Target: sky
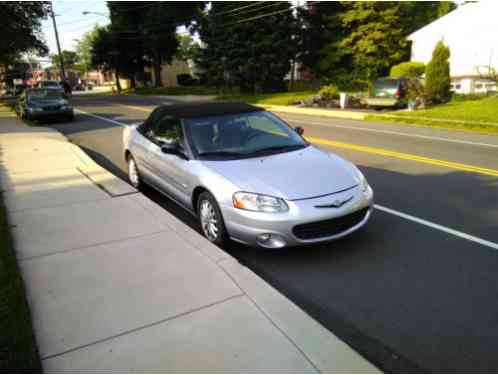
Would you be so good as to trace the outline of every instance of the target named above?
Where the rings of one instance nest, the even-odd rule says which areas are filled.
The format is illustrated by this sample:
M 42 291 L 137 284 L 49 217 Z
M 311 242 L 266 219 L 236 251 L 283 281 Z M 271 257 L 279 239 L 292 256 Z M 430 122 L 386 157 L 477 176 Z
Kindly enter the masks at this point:
M 76 40 L 81 38 L 84 34 L 92 29 L 95 24 L 105 25 L 110 21 L 104 16 L 93 14 L 83 15 L 82 12 L 87 11 L 105 14 L 108 14 L 108 9 L 104 0 L 88 1 L 53 1 L 53 5 L 56 16 L 57 26 L 61 45 L 61 49 L 74 50 L 76 45 Z M 50 54 L 57 53 L 57 48 L 52 20 L 50 17 L 42 23 L 42 30 L 46 42 L 50 50 Z
M 69 50 L 74 51 L 78 40 L 96 24 L 103 26 L 109 23 L 108 17 L 103 16 L 109 14 L 105 0 L 72 1 L 68 0 L 53 1 L 54 11 L 56 15 L 57 26 L 62 50 Z M 42 23 L 42 30 L 46 42 L 50 51 L 50 55 L 57 53 L 57 47 L 52 20 L 50 17 Z M 42 65 L 50 65 L 49 57 L 39 59 Z M 178 28 L 178 32 L 183 33 L 187 31 L 184 26 Z M 100 13 L 100 15 L 91 13 L 86 15 L 81 14 L 85 11 L 90 12 Z

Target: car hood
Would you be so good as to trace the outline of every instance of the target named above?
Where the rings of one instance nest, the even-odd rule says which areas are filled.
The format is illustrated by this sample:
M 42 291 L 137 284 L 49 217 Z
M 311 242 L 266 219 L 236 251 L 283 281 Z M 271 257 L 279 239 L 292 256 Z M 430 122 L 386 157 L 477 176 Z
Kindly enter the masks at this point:
M 32 99 L 30 100 L 29 101 L 29 105 L 40 106 L 56 106 L 65 105 L 69 104 L 65 100 L 61 99 Z
M 305 199 L 333 193 L 353 187 L 359 183 L 356 172 L 350 163 L 335 155 L 311 146 L 309 146 L 301 150 L 262 157 L 237 160 L 209 161 L 202 161 L 203 164 L 239 187 L 241 191 L 259 193 L 283 198 L 287 200 Z

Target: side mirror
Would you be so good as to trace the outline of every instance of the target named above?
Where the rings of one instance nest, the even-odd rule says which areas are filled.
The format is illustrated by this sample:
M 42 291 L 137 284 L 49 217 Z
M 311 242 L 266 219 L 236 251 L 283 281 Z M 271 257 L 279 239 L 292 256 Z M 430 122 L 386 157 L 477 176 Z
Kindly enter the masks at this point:
M 160 144 L 161 150 L 163 153 L 168 154 L 178 154 L 180 148 L 179 147 L 178 143 L 174 142 L 169 143 L 165 142 Z
M 166 154 L 176 155 L 177 156 L 184 159 L 188 160 L 188 158 L 183 151 L 182 148 L 179 143 L 173 142 L 169 143 L 163 142 L 165 143 L 161 143 L 161 151 Z
M 295 133 L 299 134 L 301 137 L 304 133 L 304 129 L 302 127 L 298 126 L 293 129 L 297 132 Z

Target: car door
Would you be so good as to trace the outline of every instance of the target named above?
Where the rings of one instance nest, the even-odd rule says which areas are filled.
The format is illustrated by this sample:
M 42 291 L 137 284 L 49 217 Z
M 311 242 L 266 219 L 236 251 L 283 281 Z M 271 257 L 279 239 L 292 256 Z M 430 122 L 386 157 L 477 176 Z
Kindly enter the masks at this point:
M 152 131 L 152 142 L 150 143 L 148 155 L 153 172 L 156 175 L 161 186 L 165 191 L 182 204 L 186 206 L 190 206 L 190 195 L 191 187 L 190 185 L 191 177 L 189 173 L 189 160 L 187 154 L 183 129 L 182 124 L 180 119 L 167 115 L 163 115 L 154 125 Z M 174 154 L 164 153 L 160 147 L 167 143 L 175 143 L 179 145 L 179 154 Z

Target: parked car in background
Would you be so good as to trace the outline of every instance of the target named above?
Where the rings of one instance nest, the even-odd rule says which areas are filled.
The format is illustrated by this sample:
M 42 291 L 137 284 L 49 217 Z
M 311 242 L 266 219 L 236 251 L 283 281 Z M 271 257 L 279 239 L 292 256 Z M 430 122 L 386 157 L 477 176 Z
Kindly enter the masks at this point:
M 72 121 L 74 118 L 74 111 L 72 106 L 62 92 L 58 90 L 37 88 L 35 89 L 26 89 L 19 98 L 16 107 L 16 111 L 21 119 L 32 120 L 39 120 L 62 119 L 66 121 Z
M 365 100 L 366 104 L 371 108 L 377 109 L 388 108 L 406 108 L 408 103 L 407 93 L 408 95 L 408 89 L 411 84 L 416 85 L 420 85 L 419 80 L 404 77 L 396 78 L 388 77 L 390 78 L 381 78 L 374 81 L 370 95 Z
M 89 82 L 85 80 L 81 80 L 81 82 L 77 83 L 73 88 L 74 91 L 88 91 L 93 89 L 93 85 Z
M 154 110 L 144 123 L 125 128 L 123 135 L 125 161 L 128 163 L 129 179 L 132 185 L 138 188 L 145 182 L 171 198 L 198 217 L 204 235 L 212 243 L 221 244 L 228 238 L 252 246 L 271 248 L 311 244 L 333 240 L 350 234 L 367 223 L 373 208 L 373 192 L 363 175 L 356 166 L 334 154 L 311 145 L 301 136 L 302 128 L 293 129 L 274 114 L 244 103 L 201 102 L 160 106 Z
M 64 89 L 62 85 L 59 81 L 49 80 L 42 80 L 44 81 L 40 81 L 37 87 L 41 89 L 45 89 L 54 90 L 62 92 L 64 92 Z

